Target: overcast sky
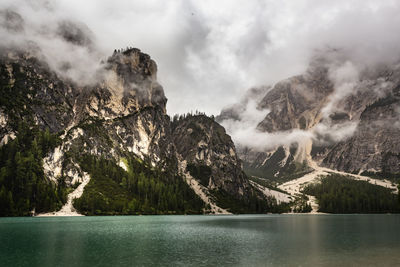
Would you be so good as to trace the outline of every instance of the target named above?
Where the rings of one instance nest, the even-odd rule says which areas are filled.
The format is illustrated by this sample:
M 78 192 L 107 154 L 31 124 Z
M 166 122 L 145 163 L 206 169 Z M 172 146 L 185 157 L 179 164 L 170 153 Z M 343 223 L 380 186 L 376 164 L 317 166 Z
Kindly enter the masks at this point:
M 114 49 L 133 45 L 149 55 L 159 64 L 158 79 L 163 86 L 168 100 L 167 110 L 169 114 L 180 113 L 198 109 L 209 114 L 218 114 L 222 107 L 235 102 L 252 86 L 271 84 L 295 74 L 299 74 L 306 69 L 310 56 L 317 50 L 329 47 L 345 49 L 351 52 L 352 56 L 364 62 L 397 59 L 400 51 L 400 1 L 337 0 L 333 1 L 298 1 L 204 0 L 191 1 L 187 0 L 116 0 L 112 1 L 100 0 L 76 0 L 44 1 L 36 1 L 28 6 L 24 0 L 2 0 L 1 6 L 15 5 L 23 15 L 50 24 L 59 18 L 76 19 L 86 24 L 93 32 L 99 49 L 104 56 L 111 54 Z M 43 5 L 47 6 L 48 11 L 42 12 Z M 48 16 L 46 12 L 52 12 L 54 17 Z

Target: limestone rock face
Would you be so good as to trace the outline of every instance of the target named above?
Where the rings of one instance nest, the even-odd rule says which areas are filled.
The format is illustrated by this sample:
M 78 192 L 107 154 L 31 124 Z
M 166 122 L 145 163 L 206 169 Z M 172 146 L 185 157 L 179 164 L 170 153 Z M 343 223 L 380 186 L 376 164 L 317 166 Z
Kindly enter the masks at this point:
M 338 144 L 331 150 L 323 161 L 323 165 L 333 168 L 350 172 L 355 172 L 359 173 L 368 172 L 372 173 L 377 172 L 385 174 L 393 174 L 400 173 L 400 91 L 400 85 L 393 89 L 393 93 L 385 97 L 374 102 L 365 108 L 361 115 L 360 122 L 356 131 L 353 137 L 346 141 Z
M 259 124 L 259 129 L 269 132 L 290 130 L 295 128 L 304 129 L 309 129 L 319 122 L 321 118 L 320 113 L 321 109 L 327 101 L 329 94 L 333 92 L 333 84 L 328 78 L 327 69 L 323 67 L 320 69 L 310 70 L 304 75 L 296 76 L 283 81 L 276 84 L 273 89 L 269 91 L 259 103 L 259 107 L 265 109 L 271 110 L 266 117 Z
M 258 95 L 252 99 L 256 101 L 258 110 L 265 111 L 266 115 L 256 126 L 258 132 L 286 136 L 295 131 L 301 131 L 311 137 L 292 140 L 292 142 L 269 149 L 262 150 L 237 144 L 239 157 L 243 160 L 245 171 L 251 175 L 269 178 L 280 181 L 296 178 L 312 170 L 311 166 L 314 162 L 330 168 L 348 172 L 369 172 L 395 175 L 399 173 L 400 160 L 399 155 L 399 134 L 400 106 L 399 102 L 400 70 L 400 65 L 380 66 L 375 69 L 366 69 L 358 73 L 357 77 L 349 81 L 344 82 L 335 76 L 329 64 L 317 60 L 311 63 L 306 73 L 284 80 L 264 91 L 264 95 Z M 223 110 L 217 120 L 224 125 L 224 121 L 230 120 L 241 121 L 240 113 L 245 111 L 247 100 Z

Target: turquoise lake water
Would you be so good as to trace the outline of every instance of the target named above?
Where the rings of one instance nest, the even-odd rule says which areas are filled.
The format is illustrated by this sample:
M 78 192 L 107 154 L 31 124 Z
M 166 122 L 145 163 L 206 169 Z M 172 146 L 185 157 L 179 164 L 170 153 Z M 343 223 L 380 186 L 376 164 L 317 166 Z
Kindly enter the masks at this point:
M 0 266 L 400 266 L 400 215 L 245 215 L 233 216 L 136 216 L 90 217 L 16 218 L 0 218 Z

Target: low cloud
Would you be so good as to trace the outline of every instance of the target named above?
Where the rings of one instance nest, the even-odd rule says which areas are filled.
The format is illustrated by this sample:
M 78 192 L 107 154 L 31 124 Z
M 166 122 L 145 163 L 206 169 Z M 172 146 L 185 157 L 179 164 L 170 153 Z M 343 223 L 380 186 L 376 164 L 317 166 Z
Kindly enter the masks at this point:
M 0 35 L 2 39 L 0 46 L 3 49 L 29 50 L 45 61 L 49 66 L 61 76 L 72 80 L 81 85 L 86 85 L 98 82 L 104 69 L 100 61 L 105 58 L 96 45 L 97 41 L 93 32 L 83 23 L 64 15 L 62 11 L 43 1 L 34 2 L 22 1 L 3 2 L 0 6 Z
M 328 124 L 323 122 L 316 125 L 312 130 L 313 135 L 313 139 L 320 145 L 327 145 L 343 141 L 353 136 L 353 135 L 357 128 L 359 121 L 348 121 L 343 123 L 337 124 Z
M 167 110 L 169 114 L 182 113 L 198 109 L 210 114 L 218 114 L 223 107 L 237 102 L 247 89 L 254 86 L 271 85 L 285 78 L 302 73 L 306 70 L 312 57 L 318 50 L 339 49 L 346 60 L 356 67 L 398 61 L 400 54 L 400 5 L 399 1 L 347 0 L 330 1 L 304 0 L 294 1 L 252 0 L 243 2 L 239 0 L 220 1 L 206 0 L 201 1 L 181 0 L 162 1 L 158 0 L 141 1 L 123 0 L 119 1 L 95 0 L 80 1 L 74 0 L 44 1 L 5 0 L 0 3 L 1 10 L 13 10 L 22 16 L 24 31 L 18 31 L 18 23 L 7 25 L 8 31 L 4 30 L 4 24 L 9 24 L 10 18 L 0 22 L 3 26 L 0 34 L 2 38 L 1 45 L 9 44 L 24 45 L 28 39 L 37 43 L 44 53 L 51 67 L 81 83 L 89 83 L 95 80 L 101 60 L 107 58 L 115 48 L 134 46 L 151 55 L 159 66 L 158 77 L 168 99 Z M 60 30 L 60 25 L 79 36 L 84 33 L 83 41 L 74 42 Z M 92 34 L 87 33 L 85 24 Z
M 329 96 L 329 101 L 321 111 L 324 118 L 328 118 L 331 114 L 337 111 L 343 111 L 339 110 L 338 103 L 343 99 L 349 95 L 356 92 L 354 89 L 359 81 L 359 71 L 353 63 L 349 61 L 347 61 L 342 64 L 338 66 L 332 65 L 329 69 L 329 79 L 333 82 L 334 88 L 334 92 Z
M 248 99 L 245 106 L 241 109 L 237 118 L 233 119 L 225 119 L 220 122 L 222 124 L 230 135 L 235 143 L 243 147 L 249 147 L 256 151 L 264 151 L 273 149 L 278 146 L 283 145 L 288 145 L 297 143 L 302 140 L 312 138 L 313 134 L 310 132 L 297 129 L 272 133 L 263 132 L 257 129 L 257 125 L 262 121 L 269 112 L 268 110 L 257 108 L 257 102 L 253 99 Z

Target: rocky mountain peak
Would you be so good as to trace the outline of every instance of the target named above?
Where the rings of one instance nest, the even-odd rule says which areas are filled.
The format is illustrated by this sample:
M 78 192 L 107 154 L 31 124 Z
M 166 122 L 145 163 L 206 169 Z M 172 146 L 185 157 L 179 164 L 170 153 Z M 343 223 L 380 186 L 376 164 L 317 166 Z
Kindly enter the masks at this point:
M 97 117 L 103 119 L 114 119 L 119 117 L 128 116 L 146 108 L 152 107 L 156 107 L 161 109 L 164 115 L 166 115 L 166 104 L 167 100 L 162 87 L 157 81 L 157 65 L 148 55 L 135 48 L 129 48 L 125 50 L 115 50 L 113 54 L 104 63 L 104 67 L 102 73 L 102 78 L 98 84 L 84 89 L 82 93 L 82 97 L 84 104 L 85 113 L 92 117 Z
M 157 65 L 147 54 L 143 53 L 137 48 L 128 48 L 125 50 L 115 50 L 112 56 L 108 58 L 105 69 L 109 71 L 107 72 L 104 86 L 113 94 L 118 94 L 121 98 L 122 103 L 126 109 L 131 111 L 138 110 L 147 106 L 160 106 L 166 113 L 166 104 L 167 100 L 162 87 L 157 81 Z
M 115 50 L 112 56 L 108 58 L 107 63 L 109 64 L 109 68 L 114 70 L 118 75 L 128 82 L 134 82 L 136 83 L 150 79 L 155 81 L 157 78 L 157 66 L 155 62 L 151 59 L 149 55 L 142 53 L 139 49 L 135 48 L 128 48 L 125 50 Z
M 264 97 L 259 104 L 259 108 L 264 109 L 269 109 L 270 111 L 264 119 L 257 127 L 262 131 L 270 132 L 279 131 L 286 131 L 294 128 L 305 129 L 309 129 L 319 122 L 321 118 L 320 110 L 326 102 L 329 94 L 333 92 L 333 85 L 328 77 L 328 73 L 325 67 L 319 68 L 312 65 L 304 75 L 295 76 L 277 83 Z

